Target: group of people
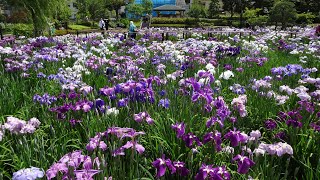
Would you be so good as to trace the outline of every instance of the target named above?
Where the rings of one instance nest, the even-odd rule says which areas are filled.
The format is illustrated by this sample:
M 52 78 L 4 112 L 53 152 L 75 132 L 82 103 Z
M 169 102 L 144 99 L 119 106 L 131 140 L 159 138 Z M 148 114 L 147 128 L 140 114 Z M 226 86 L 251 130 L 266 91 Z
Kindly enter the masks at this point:
M 109 19 L 103 19 L 101 18 L 99 22 L 99 26 L 101 30 L 103 30 L 102 34 L 104 34 L 104 30 L 108 30 L 109 26 Z
M 151 20 L 151 16 L 148 14 L 146 14 L 146 15 L 142 17 L 141 26 L 140 24 L 140 29 L 148 28 L 148 29 L 150 28 Z M 135 39 L 136 37 L 137 32 L 137 28 L 134 24 L 133 21 L 130 21 L 129 29 L 129 33 L 128 34 L 131 38 Z
M 150 28 L 151 20 L 151 16 L 148 14 L 146 14 L 146 15 L 142 17 L 141 26 L 140 24 L 140 29 L 148 28 L 148 29 Z M 133 21 L 130 21 L 129 27 L 129 31 L 128 33 L 129 37 L 130 37 L 134 39 L 136 38 L 137 31 L 137 27 L 134 25 Z M 104 31 L 109 29 L 109 19 L 103 19 L 101 18 L 99 22 L 99 26 L 102 31 L 102 34 L 104 34 Z

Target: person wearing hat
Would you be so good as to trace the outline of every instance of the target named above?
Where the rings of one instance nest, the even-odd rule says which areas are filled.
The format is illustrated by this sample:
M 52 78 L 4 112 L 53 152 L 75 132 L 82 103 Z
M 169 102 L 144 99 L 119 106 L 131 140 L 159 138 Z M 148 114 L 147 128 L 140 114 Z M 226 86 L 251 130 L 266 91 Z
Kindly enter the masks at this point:
M 134 21 L 130 21 L 129 31 L 128 35 L 132 38 L 135 39 L 136 38 L 136 34 L 137 32 L 136 27 L 133 22 Z

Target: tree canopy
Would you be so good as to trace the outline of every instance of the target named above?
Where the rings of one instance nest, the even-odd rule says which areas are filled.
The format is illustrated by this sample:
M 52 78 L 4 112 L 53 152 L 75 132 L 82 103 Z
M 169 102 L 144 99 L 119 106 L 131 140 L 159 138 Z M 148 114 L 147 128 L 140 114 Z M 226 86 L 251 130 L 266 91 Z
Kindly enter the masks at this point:
M 67 5 L 65 0 L 45 0 L 47 1 L 41 0 L 2 0 L 5 2 L 9 5 L 14 7 L 21 8 L 25 8 L 28 12 L 31 17 L 34 29 L 34 35 L 36 36 L 40 35 L 43 30 L 47 27 L 50 21 L 50 18 L 57 14 L 59 10 L 63 10 L 65 5 L 66 7 Z
M 279 0 L 281 1 L 276 2 L 270 12 L 270 19 L 271 21 L 276 23 L 279 22 L 283 25 L 282 26 L 283 29 L 287 27 L 288 23 L 291 23 L 295 21 L 297 14 L 295 7 L 295 3 L 291 2 L 284 0 L 285 1 Z

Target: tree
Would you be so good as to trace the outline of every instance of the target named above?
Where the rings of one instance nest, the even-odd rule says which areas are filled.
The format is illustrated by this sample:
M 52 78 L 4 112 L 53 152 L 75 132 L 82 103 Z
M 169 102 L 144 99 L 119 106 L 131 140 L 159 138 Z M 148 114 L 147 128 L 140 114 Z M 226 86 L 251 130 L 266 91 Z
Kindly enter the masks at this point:
M 218 13 L 220 8 L 219 0 L 211 0 L 208 11 L 208 16 L 211 18 L 215 17 L 215 15 L 216 17 Z
M 272 7 L 274 3 L 274 0 L 256 0 L 254 4 L 253 5 L 254 8 L 259 8 L 263 10 L 259 13 L 266 14 L 267 14 Z
M 277 28 L 277 23 L 280 22 L 282 26 L 282 29 L 284 29 L 287 27 L 288 23 L 292 23 L 295 21 L 297 14 L 294 3 L 284 0 L 285 1 L 279 0 L 281 1 L 276 2 L 270 12 L 270 18 L 271 22 L 275 22 Z
M 190 17 L 197 18 L 205 18 L 206 16 L 206 12 L 204 6 L 201 5 L 195 2 L 194 2 L 191 7 L 189 11 L 188 10 L 188 14 Z
M 132 15 L 134 19 L 136 19 L 140 18 L 140 17 L 142 14 L 144 10 L 144 8 L 141 4 L 137 4 L 131 3 L 127 5 L 126 8 L 127 12 Z
M 108 11 L 105 7 L 105 0 L 77 0 L 76 3 L 76 4 L 78 8 L 78 15 L 79 15 L 81 19 L 85 19 L 87 17 L 93 20 L 97 20 L 100 18 L 104 18 L 109 16 Z
M 239 0 L 222 0 L 223 4 L 223 9 L 226 11 L 230 12 L 231 16 L 232 17 L 233 17 L 234 13 L 236 10 L 238 4 L 237 1 Z
M 142 4 L 144 9 L 144 13 L 146 13 L 151 14 L 153 7 L 153 2 L 150 0 L 142 0 Z
M 105 0 L 105 6 L 108 10 L 112 11 L 115 10 L 116 12 L 116 16 L 118 20 L 119 17 L 119 12 L 118 12 L 121 7 L 122 6 L 126 5 L 126 0 Z
M 265 25 L 266 21 L 267 23 L 268 16 L 264 15 L 258 15 L 261 10 L 263 9 L 258 8 L 254 9 L 250 9 L 246 8 L 245 13 L 244 11 L 243 17 L 246 18 L 248 25 L 250 25 L 251 28 L 254 28 L 256 26 L 260 26 Z
M 22 8 L 26 9 L 30 15 L 32 20 L 34 30 L 34 34 L 35 36 L 39 36 L 42 32 L 48 25 L 49 24 L 49 20 L 48 19 L 53 16 L 56 12 L 57 8 L 64 5 L 67 6 L 66 1 L 64 0 L 45 0 L 47 1 L 41 0 L 3 0 L 13 7 Z

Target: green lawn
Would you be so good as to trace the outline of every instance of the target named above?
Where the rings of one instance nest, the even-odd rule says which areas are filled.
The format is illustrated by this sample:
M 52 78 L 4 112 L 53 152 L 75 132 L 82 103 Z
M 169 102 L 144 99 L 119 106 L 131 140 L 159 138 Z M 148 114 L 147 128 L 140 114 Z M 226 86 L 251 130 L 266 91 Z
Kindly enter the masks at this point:
M 92 28 L 87 26 L 81 25 L 69 25 L 69 28 L 75 30 L 83 30 L 90 29 Z

